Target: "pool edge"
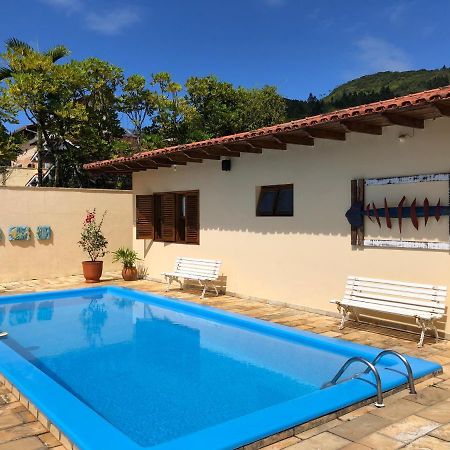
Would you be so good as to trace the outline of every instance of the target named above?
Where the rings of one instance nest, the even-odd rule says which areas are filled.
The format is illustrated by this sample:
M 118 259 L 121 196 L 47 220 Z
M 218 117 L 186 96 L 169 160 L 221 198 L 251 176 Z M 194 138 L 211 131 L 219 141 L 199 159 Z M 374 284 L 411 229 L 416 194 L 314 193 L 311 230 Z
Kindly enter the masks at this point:
M 235 450 L 257 450 L 269 445 L 276 443 L 298 434 L 329 422 L 351 412 L 375 402 L 376 396 L 363 400 L 336 411 L 313 419 L 255 441 L 236 448 Z M 11 394 L 15 396 L 20 403 L 68 450 L 82 450 L 72 441 L 43 413 L 15 386 L 10 382 L 4 374 L 0 372 L 0 381 Z M 442 368 L 414 380 L 418 384 L 444 373 Z M 404 390 L 407 385 L 400 385 L 383 393 L 385 399 Z

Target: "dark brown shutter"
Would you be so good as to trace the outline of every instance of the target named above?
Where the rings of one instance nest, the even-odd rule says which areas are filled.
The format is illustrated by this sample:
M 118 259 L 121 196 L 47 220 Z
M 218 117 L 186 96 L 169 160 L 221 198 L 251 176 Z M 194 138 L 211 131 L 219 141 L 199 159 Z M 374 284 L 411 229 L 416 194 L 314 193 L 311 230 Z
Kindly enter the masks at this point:
M 154 239 L 154 218 L 153 195 L 136 195 L 136 239 Z
M 166 242 L 174 242 L 176 234 L 175 233 L 176 216 L 175 201 L 175 193 L 163 193 L 162 196 L 162 202 L 161 206 L 162 216 L 162 240 Z
M 193 192 L 191 193 L 186 193 L 186 243 L 199 244 L 199 192 Z

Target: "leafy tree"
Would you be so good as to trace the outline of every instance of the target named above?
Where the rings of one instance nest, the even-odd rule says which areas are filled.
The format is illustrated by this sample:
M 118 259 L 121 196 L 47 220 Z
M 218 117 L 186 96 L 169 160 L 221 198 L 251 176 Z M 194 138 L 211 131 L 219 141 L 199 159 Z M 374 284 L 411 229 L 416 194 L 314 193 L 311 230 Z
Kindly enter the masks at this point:
M 186 85 L 186 98 L 189 104 L 196 110 L 198 115 L 197 122 L 197 126 L 204 134 L 206 138 L 221 136 L 235 133 L 240 128 L 238 124 L 239 120 L 238 115 L 239 93 L 236 91 L 231 83 L 220 81 L 213 75 L 205 77 L 192 77 L 187 80 Z
M 214 76 L 201 77 L 190 77 L 186 83 L 186 97 L 188 101 L 195 109 L 198 115 L 198 126 L 201 132 L 207 137 L 216 137 L 241 132 L 282 122 L 285 118 L 286 106 L 283 99 L 277 92 L 276 87 L 266 86 L 260 89 L 248 89 L 241 87 L 236 88 L 230 83 L 220 81 Z
M 40 78 L 44 75 L 48 68 L 62 58 L 69 54 L 68 49 L 61 45 L 59 45 L 47 51 L 42 53 L 35 50 L 28 44 L 15 38 L 12 38 L 6 41 L 6 53 L 1 55 L 7 64 L 6 66 L 0 68 L 0 81 L 6 81 L 14 84 L 14 81 L 23 86 L 27 84 L 33 77 Z M 38 184 L 42 186 L 42 160 L 43 142 L 42 137 L 44 117 L 45 116 L 38 101 L 32 104 L 28 104 L 28 109 L 23 102 L 19 105 L 19 109 L 23 109 L 30 121 L 36 125 L 37 129 L 38 175 Z M 39 85 L 35 82 L 34 86 L 35 88 Z M 34 121 L 29 117 L 34 117 Z
M 52 182 L 54 186 L 87 185 L 88 179 L 82 169 L 82 164 L 93 160 L 109 158 L 114 147 L 114 142 L 122 133 L 117 113 L 116 89 L 122 80 L 122 70 L 96 58 L 62 64 L 55 64 L 55 57 L 65 53 L 59 46 L 55 51 L 40 53 L 23 43 L 19 45 L 7 43 L 6 51 L 2 56 L 8 65 L 2 73 L 9 75 L 5 78 L 6 86 L 5 95 L 8 100 L 24 113 L 40 132 L 54 164 Z
M 3 88 L 0 88 L 0 180 L 5 180 L 9 171 L 8 167 L 10 166 L 11 161 L 15 160 L 21 152 L 19 136 L 9 133 L 5 125 L 6 122 L 13 123 L 17 123 L 13 107 L 5 102 L 5 98 L 3 94 Z
M 123 132 L 118 115 L 118 103 L 116 92 L 123 79 L 123 74 L 121 69 L 104 61 L 94 58 L 90 58 L 83 61 L 73 61 L 65 67 L 67 71 L 66 75 L 69 81 L 68 97 L 63 103 L 69 106 L 67 112 L 64 108 L 54 124 L 61 123 L 61 127 L 54 131 L 64 137 L 66 145 L 64 167 L 66 172 L 64 177 L 66 185 L 88 186 L 89 177 L 82 168 L 83 164 L 97 160 L 106 159 L 131 153 L 133 149 L 131 145 L 121 140 Z M 68 113 L 68 121 L 64 120 Z
M 173 81 L 170 74 L 165 71 L 152 75 L 151 86 L 156 87 L 155 96 L 156 101 L 155 114 L 152 120 L 152 124 L 148 130 L 154 136 L 147 140 L 147 144 L 153 144 L 157 146 L 176 145 L 192 141 L 190 137 L 195 131 L 192 126 L 196 121 L 197 117 L 197 113 L 194 107 L 181 95 L 182 91 L 182 85 Z
M 238 98 L 237 111 L 238 119 L 237 128 L 236 132 L 246 131 L 284 122 L 286 118 L 286 107 L 283 99 L 278 93 L 275 87 L 271 86 L 265 86 L 260 89 L 251 89 L 237 88 Z
M 129 119 L 133 125 L 134 129 L 134 133 L 137 139 L 138 148 L 141 148 L 141 144 L 144 125 L 152 118 L 157 106 L 157 94 L 146 87 L 146 81 L 143 76 L 135 74 L 128 77 L 123 84 L 122 88 L 122 92 L 118 99 L 120 111 L 124 113 Z

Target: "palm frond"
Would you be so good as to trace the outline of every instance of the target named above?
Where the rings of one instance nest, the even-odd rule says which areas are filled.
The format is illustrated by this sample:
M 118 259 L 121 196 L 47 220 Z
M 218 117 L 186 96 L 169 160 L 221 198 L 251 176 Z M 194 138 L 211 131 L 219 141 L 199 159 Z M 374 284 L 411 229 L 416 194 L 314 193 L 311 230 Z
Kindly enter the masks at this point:
M 6 40 L 5 45 L 6 43 L 6 48 L 12 50 L 24 53 L 28 53 L 34 50 L 33 49 L 33 48 L 27 43 L 16 38 L 10 38 Z
M 12 71 L 10 68 L 6 67 L 0 67 L 0 81 L 5 80 L 3 79 L 10 78 L 12 75 Z
M 51 57 L 53 62 L 55 62 L 64 57 L 69 55 L 70 51 L 65 47 L 61 45 L 59 45 L 55 47 L 44 53 L 48 56 Z

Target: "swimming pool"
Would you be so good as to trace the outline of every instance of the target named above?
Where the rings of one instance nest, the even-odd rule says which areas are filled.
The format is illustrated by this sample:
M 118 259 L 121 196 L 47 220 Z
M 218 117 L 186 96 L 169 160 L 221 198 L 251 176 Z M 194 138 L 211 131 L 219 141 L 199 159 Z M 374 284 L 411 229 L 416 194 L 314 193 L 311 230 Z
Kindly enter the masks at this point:
M 134 450 L 146 448 L 157 450 L 192 449 L 232 449 L 374 396 L 376 392 L 371 373 L 321 390 L 322 385 L 331 379 L 346 360 L 356 355 L 372 360 L 378 353 L 377 349 L 293 329 L 199 305 L 118 287 L 96 287 L 84 289 L 0 297 L 0 326 L 9 332 L 9 336 L 0 342 L 0 372 L 83 450 Z M 404 367 L 391 357 L 386 357 L 378 364 L 384 391 L 406 382 Z M 440 370 L 439 364 L 408 357 L 416 378 Z M 346 372 L 348 376 L 362 371 L 363 366 L 354 365 Z

